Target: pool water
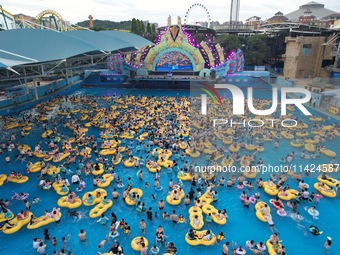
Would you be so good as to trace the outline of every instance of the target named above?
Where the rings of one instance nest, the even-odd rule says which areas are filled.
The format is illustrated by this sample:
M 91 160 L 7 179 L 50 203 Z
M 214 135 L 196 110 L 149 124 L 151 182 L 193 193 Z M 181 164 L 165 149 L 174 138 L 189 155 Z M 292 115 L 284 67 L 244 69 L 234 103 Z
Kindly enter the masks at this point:
M 209 247 L 203 246 L 189 246 L 184 239 L 186 232 L 191 228 L 189 223 L 175 225 L 170 221 L 163 220 L 161 216 L 162 212 L 158 212 L 159 217 L 149 221 L 144 213 L 137 213 L 134 206 L 129 206 L 121 199 L 115 200 L 113 206 L 104 214 L 109 217 L 112 211 L 116 213 L 118 220 L 123 218 L 132 227 L 129 237 L 119 230 L 120 236 L 116 238 L 124 248 L 124 254 L 139 254 L 130 247 L 131 239 L 142 234 L 138 226 L 140 220 L 145 219 L 147 226 L 147 231 L 144 236 L 149 240 L 149 247 L 155 244 L 155 230 L 159 225 L 163 226 L 168 241 L 173 241 L 178 249 L 178 254 L 221 254 L 222 244 L 226 241 L 244 246 L 247 240 L 252 240 L 266 242 L 271 234 L 268 224 L 260 221 L 256 218 L 254 207 L 244 208 L 239 198 L 242 191 L 235 187 L 229 188 L 225 187 L 217 187 L 220 199 L 212 204 L 218 209 L 226 209 L 229 217 L 226 225 L 218 225 L 214 223 L 206 223 L 202 229 L 211 229 L 216 235 L 223 230 L 226 237 L 222 242 Z M 273 218 L 288 255 L 313 254 L 324 254 L 323 246 L 327 236 L 331 236 L 334 242 L 328 254 L 337 254 L 340 249 L 339 232 L 340 223 L 338 219 L 339 213 L 339 198 L 330 199 L 325 197 L 321 199 L 320 203 L 302 202 L 297 209 L 304 218 L 302 222 L 296 222 L 290 217 L 280 217 L 272 210 Z M 112 240 L 99 250 L 96 245 L 109 233 L 109 225 L 103 226 L 88 217 L 78 220 L 68 215 L 68 208 L 61 208 L 63 214 L 60 224 L 53 223 L 34 230 L 28 230 L 25 226 L 18 232 L 11 235 L 0 234 L 0 254 L 35 254 L 32 243 L 34 237 L 43 238 L 44 227 L 48 229 L 52 237 L 57 237 L 57 245 L 53 246 L 50 242 L 47 242 L 46 254 L 52 254 L 54 250 L 60 251 L 62 246 L 61 241 L 62 236 L 71 235 L 67 248 L 77 255 L 84 254 L 94 254 L 107 252 L 111 248 Z M 165 200 L 169 179 L 177 180 L 177 173 L 166 170 L 161 171 L 160 185 L 165 189 L 160 192 L 156 192 L 153 187 L 154 174 L 149 172 L 143 165 L 144 181 L 140 181 L 136 175 L 137 170 L 133 168 L 126 168 L 122 163 L 116 166 L 115 170 L 125 184 L 130 176 L 135 186 L 142 188 L 144 193 L 142 200 L 153 212 L 157 211 L 157 202 L 161 199 Z M 39 197 L 42 201 L 36 205 L 31 204 L 34 215 L 39 216 L 43 214 L 45 209 L 51 211 L 53 207 L 57 207 L 57 201 L 60 196 L 53 190 L 42 190 L 37 188 L 39 173 L 30 173 L 29 181 L 23 184 L 5 183 L 0 189 L 2 199 L 10 199 L 12 191 L 20 192 L 25 191 L 30 194 L 29 201 L 34 197 Z M 274 141 L 265 143 L 265 151 L 257 155 L 257 159 L 261 157 L 265 164 L 280 164 L 279 159 L 292 151 L 296 151 L 296 159 L 293 163 L 304 165 L 313 163 L 317 165 L 330 162 L 330 158 L 323 155 L 315 159 L 300 159 L 300 153 L 303 149 L 290 147 L 288 140 L 281 138 L 279 149 L 273 150 Z M 155 90 L 151 91 L 137 90 L 119 90 L 99 88 L 87 88 L 76 91 L 72 95 L 110 96 L 115 93 L 122 94 L 169 96 L 190 96 L 188 91 Z M 37 141 L 42 141 L 42 146 L 47 149 L 48 140 L 40 137 L 44 131 L 41 125 L 35 124 L 29 136 L 21 138 L 18 130 L 2 132 L 1 143 L 14 131 L 21 144 L 28 144 L 32 149 Z M 16 150 L 10 153 L 6 152 L 0 155 L 0 162 L 5 162 L 4 158 L 7 154 L 11 156 L 12 163 L 8 164 L 3 163 L 0 172 L 8 174 L 13 170 L 26 175 L 25 168 L 26 162 L 15 161 Z M 183 202 L 176 207 L 165 203 L 165 210 L 170 213 L 175 209 L 177 214 L 183 214 L 188 220 L 188 209 Z M 24 201 L 12 201 L 9 208 L 16 214 L 25 208 Z M 255 188 L 251 191 L 245 190 L 249 196 L 259 191 L 262 199 L 266 202 L 273 197 L 268 195 L 261 189 Z M 317 225 L 324 233 L 319 236 L 313 236 L 306 231 L 310 225 Z M 320 214 L 317 220 L 310 216 L 304 208 L 315 205 Z M 94 190 L 91 176 L 84 178 L 88 188 L 77 194 L 81 197 L 85 192 Z M 331 142 L 327 142 L 328 148 L 339 153 L 339 136 Z M 81 228 L 87 232 L 88 244 L 80 243 L 77 236 Z M 314 191 L 315 178 L 319 173 L 311 173 L 311 178 L 303 178 L 311 186 L 310 191 Z M 58 131 L 62 133 L 72 135 L 72 130 L 58 123 Z M 98 136 L 100 130 L 96 128 L 89 128 L 87 135 L 92 135 Z M 298 181 L 289 178 L 287 182 L 292 188 L 297 189 Z M 78 210 L 87 215 L 92 207 L 82 206 Z M 147 157 L 143 149 L 139 153 L 134 150 L 132 155 Z M 184 189 L 186 193 L 190 190 L 191 182 L 184 182 Z M 114 182 L 106 189 L 110 195 L 117 183 Z M 99 106 L 109 107 L 109 103 L 98 100 Z M 296 111 L 294 115 L 308 121 L 300 112 Z M 261 91 L 261 97 L 268 98 L 272 95 Z M 270 173 L 259 176 L 266 180 L 270 177 Z M 150 187 L 145 189 L 145 181 L 149 181 Z M 179 161 L 179 168 L 183 167 L 184 161 Z M 160 254 L 165 253 L 164 245 L 160 250 Z M 326 117 L 329 124 L 336 122 Z M 32 163 L 37 162 L 38 158 L 32 157 Z M 75 170 L 77 164 L 71 166 L 71 170 Z M 156 200 L 152 200 L 152 194 L 156 195 Z M 124 189 L 116 189 L 122 194 Z M 203 157 L 200 162 L 206 163 Z M 290 208 L 285 207 L 290 214 Z M 96 158 L 93 153 L 92 160 Z M 54 126 L 49 125 L 49 130 Z M 247 254 L 252 254 L 248 249 Z M 32 113 L 37 112 L 33 108 Z M 190 161 L 189 156 L 185 160 Z M 335 173 L 332 177 L 338 177 Z

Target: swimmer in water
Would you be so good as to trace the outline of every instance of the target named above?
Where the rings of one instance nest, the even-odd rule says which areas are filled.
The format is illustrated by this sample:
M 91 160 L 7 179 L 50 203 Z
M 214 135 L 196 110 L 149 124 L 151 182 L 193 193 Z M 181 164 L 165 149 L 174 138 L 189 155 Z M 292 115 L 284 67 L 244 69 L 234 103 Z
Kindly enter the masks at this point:
M 74 218 L 74 222 L 76 222 L 77 220 L 77 222 L 81 220 L 81 219 L 88 218 L 86 215 L 86 212 L 76 211 L 68 211 L 69 216 L 75 217 Z

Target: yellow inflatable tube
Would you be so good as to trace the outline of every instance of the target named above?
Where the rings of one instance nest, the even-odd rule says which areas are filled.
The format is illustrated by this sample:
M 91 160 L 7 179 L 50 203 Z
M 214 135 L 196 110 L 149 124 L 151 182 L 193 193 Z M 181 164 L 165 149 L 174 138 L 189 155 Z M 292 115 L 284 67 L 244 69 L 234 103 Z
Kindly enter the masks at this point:
M 13 227 L 9 228 L 8 229 L 5 225 L 2 229 L 2 232 L 5 234 L 12 234 L 20 230 L 22 227 L 30 222 L 30 217 L 31 219 L 32 212 L 29 212 L 28 216 L 25 218 L 20 220 L 16 217 L 10 221 L 9 222 L 14 225 Z
M 202 214 L 203 213 L 190 213 L 189 217 L 190 219 L 190 224 L 193 229 L 197 230 L 201 229 L 204 225 L 204 220 Z M 199 223 L 198 221 L 198 225 L 196 224 L 195 223 L 195 217 L 197 216 Z
M 62 183 L 58 183 L 54 182 L 52 185 L 52 186 L 55 190 L 58 195 L 64 196 L 68 194 L 69 193 L 69 189 L 66 185 L 65 188 L 66 186 L 66 191 L 62 191 L 62 187 L 63 185 Z
M 101 150 L 99 154 L 104 156 L 108 155 L 112 155 L 116 154 L 116 149 L 112 148 L 113 149 L 105 149 Z
M 159 165 L 165 167 L 165 168 L 172 167 L 174 163 L 173 162 L 173 161 L 165 159 L 163 162 L 160 158 L 157 162 L 158 164 Z
M 0 174 L 0 185 L 1 187 L 6 180 L 7 178 L 7 175 L 5 174 Z
M 102 202 L 98 204 L 90 211 L 89 216 L 92 218 L 96 218 L 100 216 L 104 213 L 111 207 L 113 203 L 112 200 L 109 199 L 107 204 L 105 204 Z
M 136 204 L 136 200 L 135 199 L 131 199 L 130 196 L 130 194 L 131 194 L 135 193 L 137 197 L 138 194 L 140 199 L 143 195 L 143 191 L 141 189 L 137 188 L 134 188 L 130 190 L 130 193 L 125 199 L 125 202 L 129 205 L 134 205 Z
M 183 199 L 185 195 L 184 190 L 181 190 L 179 197 L 179 198 L 180 199 L 176 200 L 172 198 L 174 193 L 174 190 L 170 192 L 172 193 L 166 197 L 166 200 L 169 204 L 174 205 L 178 205 L 180 204 L 182 199 Z
M 262 208 L 264 208 L 266 204 L 265 202 L 258 202 L 255 206 L 256 214 L 257 218 L 262 221 L 264 222 L 268 222 L 267 221 L 264 217 L 266 215 L 263 215 L 262 211 L 261 213 Z M 270 208 L 267 204 L 268 212 L 270 215 Z
M 42 163 L 39 161 L 35 163 L 29 168 L 29 171 L 33 173 L 35 172 L 39 172 L 42 168 Z
M 124 161 L 124 166 L 127 167 L 133 167 L 135 165 L 135 161 L 138 160 L 138 157 L 135 157 L 128 159 Z
M 156 173 L 158 169 L 159 172 L 161 170 L 161 166 L 157 165 L 157 167 L 152 168 L 149 164 L 148 162 L 146 165 L 146 166 L 149 171 L 153 173 Z
M 289 200 L 296 199 L 297 196 L 299 192 L 298 191 L 293 189 L 290 189 L 284 192 L 283 191 L 278 193 L 278 197 L 282 200 L 288 201 Z
M 99 181 L 97 184 L 98 187 L 103 188 L 108 187 L 113 180 L 114 180 L 114 176 L 110 174 L 104 174 L 102 177 L 104 181 L 103 182 Z
M 328 186 L 327 185 L 320 182 L 318 182 L 314 184 L 314 188 L 323 195 L 330 198 L 335 198 L 337 194 L 336 193 L 333 189 Z
M 35 219 L 36 222 L 34 224 L 30 224 L 30 222 L 27 226 L 28 229 L 35 229 L 49 224 L 55 222 L 55 219 L 52 217 L 48 218 L 47 219 L 45 215 L 42 216 Z M 62 213 L 60 211 L 59 213 L 59 217 L 62 217 Z
M 269 255 L 277 255 L 278 253 L 274 250 L 273 246 L 270 242 L 270 240 L 267 240 L 266 244 Z M 279 245 L 280 249 L 282 246 L 280 243 Z
M 94 165 L 93 168 L 91 172 L 93 173 L 91 174 L 98 176 L 96 175 L 100 175 L 104 173 L 104 168 L 103 164 L 99 163 L 98 162 L 99 168 L 99 170 L 96 170 Z
M 178 179 L 185 181 L 190 181 L 192 178 L 190 174 L 188 173 L 179 172 L 177 176 Z
M 53 162 L 59 162 L 63 160 L 69 156 L 70 156 L 70 152 L 66 151 L 68 152 L 64 152 L 62 156 L 59 157 L 59 159 L 53 159 Z
M 99 188 L 91 192 L 87 192 L 83 195 L 82 200 L 84 205 L 88 206 L 92 206 L 92 205 L 100 203 L 102 200 L 107 194 L 106 190 Z M 91 194 L 93 198 L 93 200 L 92 204 L 87 203 L 88 195 Z M 97 197 L 97 194 L 99 194 L 101 195 Z
M 189 239 L 188 232 L 185 237 L 185 241 L 190 245 L 195 246 L 202 245 L 209 246 L 214 245 L 216 241 L 216 237 L 215 234 L 211 233 L 212 236 L 210 240 L 198 239 L 193 239 L 195 240 Z M 206 230 L 202 230 L 204 231 L 196 231 L 196 233 L 198 236 L 202 236 L 203 235 L 206 233 Z
M 333 187 L 339 183 L 340 181 L 334 178 L 327 177 L 327 179 L 322 179 L 322 176 L 318 176 L 318 181 L 323 183 L 331 187 Z
M 27 177 L 29 176 L 23 176 L 19 179 L 20 178 L 13 178 L 9 176 L 7 179 L 9 182 L 17 183 L 21 184 L 27 182 L 29 178 Z
M 4 221 L 13 219 L 14 217 L 14 216 L 13 212 L 10 212 L 10 213 L 6 218 L 5 215 L 2 211 L 2 213 L 0 213 L 0 222 L 4 222 Z
M 186 154 L 193 158 L 198 158 L 200 156 L 200 152 L 196 150 L 197 151 L 193 152 L 189 149 L 186 149 L 185 152 Z
M 336 152 L 333 151 L 325 148 L 321 148 L 320 151 L 321 153 L 327 156 L 332 157 L 336 157 Z
M 50 166 L 47 170 L 47 172 L 46 170 L 47 174 L 51 176 L 55 174 L 59 174 L 60 173 L 60 169 L 58 166 L 58 168 L 55 166 Z
M 145 247 L 148 247 L 148 243 L 149 244 L 147 239 L 145 237 L 139 236 L 135 238 L 131 241 L 131 246 L 133 250 L 138 251 L 140 251 L 140 249 L 142 246 L 140 244 L 141 238 L 143 238 L 143 242 L 145 243 Z
M 68 208 L 73 209 L 80 207 L 82 204 L 82 200 L 78 197 L 76 198 L 74 203 L 73 203 L 68 200 L 68 196 L 64 196 L 59 199 L 58 199 L 57 203 L 59 207 L 64 207 Z

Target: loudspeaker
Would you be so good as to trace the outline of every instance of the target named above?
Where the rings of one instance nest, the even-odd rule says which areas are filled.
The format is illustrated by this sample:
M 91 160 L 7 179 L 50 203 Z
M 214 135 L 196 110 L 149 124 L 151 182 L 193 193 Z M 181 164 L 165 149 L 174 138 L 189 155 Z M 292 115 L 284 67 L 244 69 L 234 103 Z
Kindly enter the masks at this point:
M 216 72 L 217 71 L 213 70 L 211 72 L 211 78 L 214 79 L 216 78 Z
M 135 78 L 135 71 L 131 70 L 130 71 L 130 78 Z

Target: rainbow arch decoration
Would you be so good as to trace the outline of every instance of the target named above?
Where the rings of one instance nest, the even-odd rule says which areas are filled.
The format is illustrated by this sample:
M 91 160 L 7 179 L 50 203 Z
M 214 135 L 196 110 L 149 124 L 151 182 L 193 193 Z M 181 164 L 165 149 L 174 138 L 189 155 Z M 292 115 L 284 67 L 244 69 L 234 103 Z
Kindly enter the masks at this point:
M 125 67 L 131 70 L 136 70 L 141 67 L 145 68 L 148 72 L 167 71 L 172 71 L 174 70 L 199 72 L 205 68 L 216 71 L 216 76 L 225 76 L 230 73 L 239 72 L 243 71 L 244 67 L 244 59 L 242 51 L 238 49 L 236 52 L 232 52 L 229 56 L 225 55 L 224 50 L 219 44 L 215 44 L 202 41 L 203 42 L 198 43 L 194 41 L 192 35 L 182 28 L 180 16 L 178 19 L 177 24 L 171 26 L 171 17 L 169 17 L 167 26 L 159 36 L 158 41 L 155 45 L 150 45 L 143 48 L 138 52 L 127 54 L 125 58 Z
M 167 31 L 162 35 L 159 43 L 149 50 L 144 60 L 144 66 L 147 70 L 152 71 L 156 71 L 156 66 L 157 62 L 160 58 L 160 57 L 166 53 L 173 52 L 179 52 L 190 59 L 192 65 L 193 71 L 199 71 L 203 69 L 205 65 L 205 61 L 199 49 L 195 47 L 190 44 L 187 36 L 183 32 L 181 25 L 173 25 L 168 27 Z

